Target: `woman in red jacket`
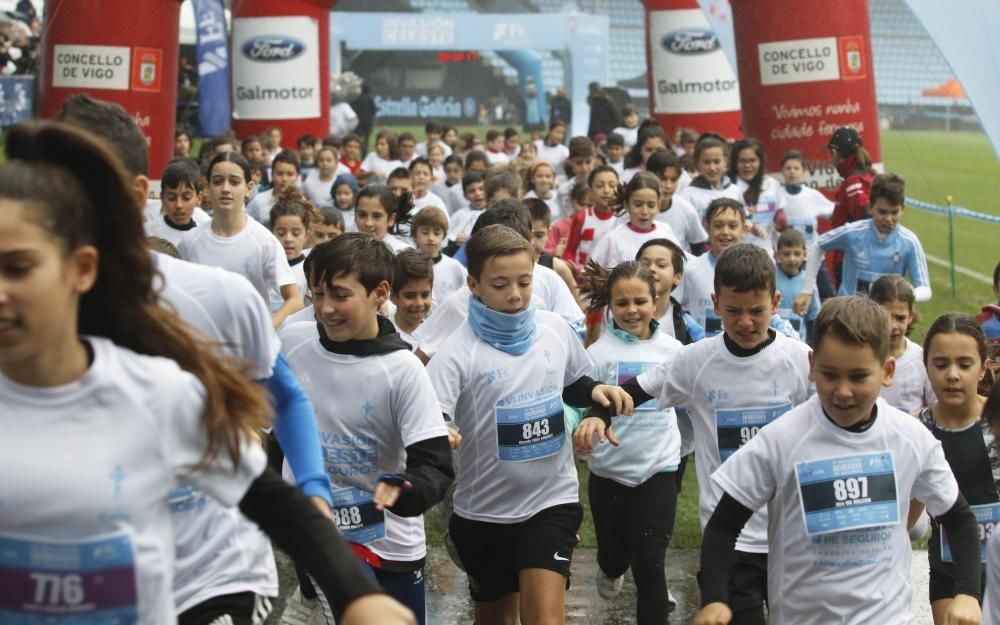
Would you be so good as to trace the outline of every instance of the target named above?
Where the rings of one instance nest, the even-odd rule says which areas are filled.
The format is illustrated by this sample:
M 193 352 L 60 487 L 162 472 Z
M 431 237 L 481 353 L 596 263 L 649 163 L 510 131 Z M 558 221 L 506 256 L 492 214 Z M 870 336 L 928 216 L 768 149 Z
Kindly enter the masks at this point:
M 843 179 L 835 194 L 835 206 L 831 219 L 833 228 L 858 220 L 869 218 L 869 195 L 872 179 L 876 173 L 872 167 L 871 155 L 865 150 L 859 133 L 853 128 L 844 126 L 834 132 L 827 146 L 830 151 L 832 162 Z M 842 252 L 837 252 L 834 258 L 834 272 L 838 285 L 841 278 Z

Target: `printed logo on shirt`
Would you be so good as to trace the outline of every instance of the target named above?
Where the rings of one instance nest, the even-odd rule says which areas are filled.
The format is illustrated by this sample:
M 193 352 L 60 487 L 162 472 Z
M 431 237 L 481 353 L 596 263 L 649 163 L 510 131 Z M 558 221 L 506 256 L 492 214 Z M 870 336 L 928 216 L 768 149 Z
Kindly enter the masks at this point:
M 114 625 L 138 623 L 135 553 L 131 538 L 127 532 L 121 531 L 84 539 L 61 541 L 23 536 L 0 536 L 0 610 L 0 621 L 22 624 L 70 622 L 83 625 Z
M 638 362 L 631 362 L 619 361 L 617 365 L 617 382 L 619 386 L 645 372 L 655 368 L 658 363 Z M 635 406 L 634 410 L 639 411 L 656 411 L 656 400 L 652 399 L 638 406 Z
M 874 453 L 799 463 L 795 465 L 804 521 L 809 535 L 814 535 L 890 525 L 900 522 L 893 459 L 889 450 Z
M 335 483 L 338 478 L 348 478 L 370 475 L 378 471 L 378 447 L 377 440 L 371 435 L 341 435 L 320 431 L 320 439 L 326 472 Z
M 495 383 L 499 385 L 507 384 L 512 378 L 512 373 L 507 367 L 502 367 L 486 372 L 486 382 L 489 386 Z
M 754 438 L 762 428 L 792 408 L 788 402 L 773 406 L 720 409 L 715 409 L 718 445 L 720 454 L 720 458 L 723 462 L 740 448 Z
M 180 513 L 203 508 L 207 503 L 207 498 L 201 491 L 194 486 L 190 485 L 186 485 L 178 488 L 171 492 L 168 497 L 170 508 L 172 513 Z
M 385 537 L 385 512 L 377 509 L 374 503 L 372 493 L 355 487 L 337 488 L 333 490 L 333 501 L 332 516 L 335 523 L 346 540 L 358 544 L 368 544 Z
M 519 407 L 505 406 L 498 403 L 495 409 L 499 458 L 500 462 L 515 462 L 535 460 L 551 456 L 559 452 L 565 440 L 565 425 L 561 395 L 557 394 Z

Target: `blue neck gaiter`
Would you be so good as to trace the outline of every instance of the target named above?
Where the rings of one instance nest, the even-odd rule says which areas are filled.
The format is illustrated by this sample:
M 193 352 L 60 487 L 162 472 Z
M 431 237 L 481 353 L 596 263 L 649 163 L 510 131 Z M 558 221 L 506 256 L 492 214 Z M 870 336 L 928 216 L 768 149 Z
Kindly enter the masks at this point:
M 785 184 L 784 187 L 787 192 L 792 195 L 796 195 L 802 191 L 803 185 L 801 184 L 792 185 L 790 184 Z
M 617 326 L 616 322 L 612 321 L 608 328 L 610 333 L 626 343 L 637 343 L 642 341 L 637 336 L 633 335 Z M 650 321 L 651 334 L 648 340 L 650 340 L 655 337 L 658 331 L 659 325 L 658 321 L 654 319 Z
M 530 347 L 536 332 L 535 315 L 535 306 L 531 303 L 528 308 L 516 314 L 508 314 L 492 310 L 474 295 L 470 295 L 470 301 L 468 318 L 470 325 L 477 337 L 493 347 L 512 355 L 520 355 L 525 353 Z

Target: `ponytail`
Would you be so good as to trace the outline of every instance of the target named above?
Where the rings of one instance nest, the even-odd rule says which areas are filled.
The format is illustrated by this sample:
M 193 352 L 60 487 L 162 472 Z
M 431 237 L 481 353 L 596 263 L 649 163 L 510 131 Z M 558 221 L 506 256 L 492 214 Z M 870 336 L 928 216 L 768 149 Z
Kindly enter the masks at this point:
M 322 215 L 297 187 L 291 185 L 278 195 L 269 215 L 269 225 L 272 231 L 278 218 L 284 216 L 296 216 L 300 218 L 307 232 L 314 225 L 323 223 L 324 219 Z
M 856 164 L 855 168 L 861 173 L 873 175 L 877 173 L 874 168 L 872 158 L 868 151 L 860 145 L 856 147 L 855 155 L 856 159 Z
M 360 190 L 355 201 L 356 206 L 362 198 L 375 198 L 390 216 L 395 218 L 394 226 L 390 229 L 392 234 L 399 234 L 401 225 L 409 223 L 412 217 L 413 202 L 412 193 L 404 190 L 398 198 L 389 186 L 382 184 L 376 184 L 367 186 Z
M 97 278 L 91 290 L 80 296 L 77 325 L 78 334 L 105 337 L 117 345 L 142 354 L 170 358 L 201 382 L 206 392 L 203 415 L 208 441 L 206 453 L 197 467 L 205 467 L 224 449 L 234 464 L 239 461 L 241 445 L 267 424 L 270 410 L 264 391 L 247 377 L 248 363 L 218 356 L 215 346 L 197 337 L 175 313 L 163 307 L 160 296 L 153 286 L 155 269 L 142 228 L 142 208 L 128 174 L 121 162 L 89 133 L 58 122 L 31 122 L 11 128 L 5 137 L 8 162 L 0 167 L 0 196 L 33 204 L 32 219 L 61 243 L 66 254 L 85 244 L 97 247 L 99 259 Z
M 610 270 L 601 266 L 591 258 L 583 270 L 584 280 L 580 287 L 581 295 L 587 296 L 588 304 L 587 312 L 590 314 L 601 311 L 610 305 L 613 285 L 620 280 L 636 277 L 649 284 L 651 298 L 656 299 L 656 281 L 650 269 L 638 261 L 624 261 Z

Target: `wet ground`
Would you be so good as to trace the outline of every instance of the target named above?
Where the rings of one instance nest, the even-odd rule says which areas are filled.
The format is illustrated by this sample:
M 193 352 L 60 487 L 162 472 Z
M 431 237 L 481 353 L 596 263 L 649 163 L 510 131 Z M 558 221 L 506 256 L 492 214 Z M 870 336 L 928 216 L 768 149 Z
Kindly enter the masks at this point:
M 635 588 L 628 576 L 621 596 L 609 602 L 597 596 L 594 579 L 596 568 L 596 551 L 592 549 L 578 549 L 574 552 L 572 584 L 566 599 L 566 625 L 623 625 L 635 622 Z M 427 625 L 473 625 L 473 615 L 464 574 L 453 565 L 443 548 L 431 548 L 427 561 Z M 698 552 L 694 550 L 669 550 L 667 560 L 668 585 L 678 604 L 677 609 L 671 616 L 671 623 L 690 623 L 698 608 L 698 596 L 695 575 L 698 565 Z M 913 625 L 931 625 L 932 621 L 927 596 L 927 551 L 914 551 L 910 579 L 914 594 L 912 605 L 914 614 Z M 295 586 L 294 571 L 283 554 L 277 553 L 281 580 L 281 594 L 269 623 L 277 623 L 285 598 Z

